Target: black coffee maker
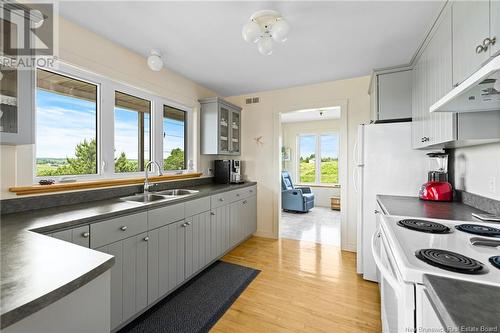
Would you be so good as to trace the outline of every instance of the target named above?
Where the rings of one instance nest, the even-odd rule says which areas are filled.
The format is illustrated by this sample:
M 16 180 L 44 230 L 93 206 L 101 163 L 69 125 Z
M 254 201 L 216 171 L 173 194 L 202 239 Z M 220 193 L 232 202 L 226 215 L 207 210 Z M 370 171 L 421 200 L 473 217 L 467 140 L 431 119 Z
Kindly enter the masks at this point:
M 214 160 L 214 182 L 222 184 L 236 184 L 243 183 L 241 175 L 241 160 Z

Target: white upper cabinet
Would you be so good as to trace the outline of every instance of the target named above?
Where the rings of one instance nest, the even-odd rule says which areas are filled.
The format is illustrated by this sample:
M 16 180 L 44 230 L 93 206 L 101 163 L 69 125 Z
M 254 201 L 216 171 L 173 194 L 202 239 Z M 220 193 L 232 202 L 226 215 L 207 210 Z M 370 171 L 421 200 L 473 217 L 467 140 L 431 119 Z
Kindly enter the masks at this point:
M 484 50 L 483 42 L 490 37 L 490 3 L 487 1 L 456 1 L 452 3 L 453 19 L 453 84 L 457 85 L 463 81 L 480 68 L 483 63 L 487 61 L 490 56 L 490 48 Z M 497 7 L 496 1 L 491 2 Z
M 412 124 L 413 142 L 413 148 L 421 148 L 454 140 L 456 137 L 455 115 L 451 114 L 438 114 L 429 112 L 429 107 L 436 101 L 452 89 L 452 42 L 451 9 L 447 7 L 437 23 L 436 27 L 431 34 L 429 41 L 420 55 L 413 69 L 412 106 L 412 114 L 413 120 Z
M 490 55 L 493 56 L 500 52 L 500 1 L 496 0 L 492 0 L 490 3 L 490 38 L 495 40 L 495 44 L 491 45 Z

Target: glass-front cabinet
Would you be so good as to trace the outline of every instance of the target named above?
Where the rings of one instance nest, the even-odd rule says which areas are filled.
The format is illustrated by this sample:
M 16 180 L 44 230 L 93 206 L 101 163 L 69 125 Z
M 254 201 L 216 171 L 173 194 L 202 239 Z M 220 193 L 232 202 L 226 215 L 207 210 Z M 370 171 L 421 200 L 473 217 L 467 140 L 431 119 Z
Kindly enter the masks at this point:
M 0 143 L 12 145 L 21 144 L 30 144 L 34 142 L 33 127 L 33 114 L 34 74 L 32 69 L 28 68 L 17 69 L 7 66 L 12 63 L 8 60 L 14 59 L 17 54 L 11 54 L 7 55 L 0 51 Z M 15 41 L 10 36 L 16 36 L 18 29 L 16 24 L 10 22 L 0 18 L 0 23 L 4 29 L 1 30 L 2 38 L 2 52 L 4 49 L 5 44 L 8 40 L 15 48 Z
M 207 154 L 230 155 L 240 155 L 241 151 L 241 108 L 219 98 L 207 98 L 199 101 L 201 105 L 201 116 L 200 114 L 201 125 L 200 129 L 201 135 L 201 154 Z

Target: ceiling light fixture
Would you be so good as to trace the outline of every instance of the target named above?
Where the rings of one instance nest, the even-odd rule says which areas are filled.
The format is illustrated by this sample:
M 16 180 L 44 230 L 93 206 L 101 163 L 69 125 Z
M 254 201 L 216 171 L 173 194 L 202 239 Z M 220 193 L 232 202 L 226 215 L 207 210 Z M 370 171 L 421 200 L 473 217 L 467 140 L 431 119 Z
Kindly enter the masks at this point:
M 250 22 L 244 25 L 242 32 L 242 36 L 244 40 L 250 43 L 257 43 L 258 49 L 261 54 L 266 55 L 272 54 L 274 45 L 273 41 L 280 43 L 285 42 L 290 28 L 289 24 L 284 19 L 279 12 L 272 10 L 262 10 L 253 14 L 250 18 Z
M 152 50 L 150 51 L 150 55 L 147 59 L 147 63 L 149 68 L 154 71 L 159 71 L 162 69 L 163 65 L 163 60 L 159 51 L 156 50 Z

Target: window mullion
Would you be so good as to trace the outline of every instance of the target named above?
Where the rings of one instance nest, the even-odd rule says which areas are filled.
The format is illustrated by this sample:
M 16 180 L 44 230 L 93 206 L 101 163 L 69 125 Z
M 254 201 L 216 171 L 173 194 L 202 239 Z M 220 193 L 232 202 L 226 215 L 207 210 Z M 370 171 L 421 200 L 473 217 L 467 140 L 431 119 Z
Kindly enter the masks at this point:
M 112 85 L 109 81 L 103 81 L 101 84 L 101 104 L 99 119 L 101 120 L 99 128 L 100 138 L 98 141 L 99 148 L 101 152 L 101 159 L 99 167 L 101 175 L 105 178 L 112 178 L 114 171 L 114 89 Z
M 316 165 L 316 172 L 315 183 L 318 184 L 320 183 L 321 175 L 320 176 L 321 168 L 321 159 L 320 150 L 321 152 L 320 143 L 320 135 L 315 135 L 316 145 L 315 149 Z

